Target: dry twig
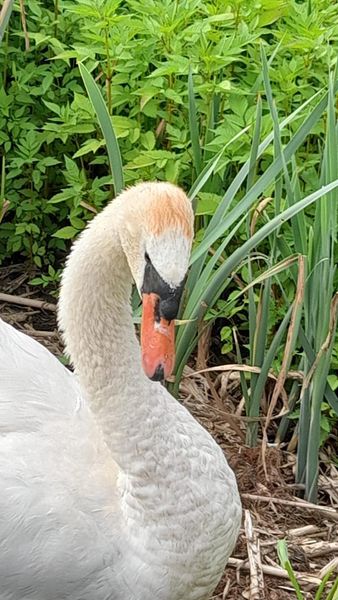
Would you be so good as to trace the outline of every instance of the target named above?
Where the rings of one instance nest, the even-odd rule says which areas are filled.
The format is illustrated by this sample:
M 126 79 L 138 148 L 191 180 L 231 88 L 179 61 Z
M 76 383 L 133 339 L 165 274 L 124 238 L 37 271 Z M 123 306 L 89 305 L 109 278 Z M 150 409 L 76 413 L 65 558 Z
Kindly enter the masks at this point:
M 319 532 L 322 533 L 322 531 L 318 526 L 310 524 L 311 525 L 307 525 L 300 527 L 289 529 L 286 534 L 290 537 L 297 537 L 314 534 Z
M 327 554 L 338 555 L 338 542 L 319 541 L 315 542 L 312 540 L 300 544 L 309 559 L 316 557 L 327 555 Z
M 327 573 L 332 572 L 338 572 L 338 557 L 336 557 L 334 558 L 322 568 L 318 574 L 318 576 L 322 579 Z
M 245 509 L 245 519 L 244 523 L 246 536 L 248 557 L 250 569 L 250 600 L 264 600 L 265 596 L 264 585 L 264 579 L 261 560 L 259 539 L 253 527 L 250 511 Z
M 262 565 L 262 570 L 264 574 L 284 579 L 289 579 L 289 576 L 286 570 L 281 568 L 267 565 Z M 304 583 L 309 584 L 316 586 L 320 585 L 321 579 L 317 577 L 303 573 L 295 573 L 297 580 Z M 242 569 L 247 571 L 251 569 L 250 568 L 247 561 L 244 561 L 240 559 L 231 557 L 227 563 L 228 567 L 234 568 L 238 570 Z
M 271 502 L 277 504 L 281 504 L 285 505 L 294 506 L 301 509 L 311 510 L 320 512 L 328 518 L 333 520 L 338 521 L 338 512 L 332 508 L 314 504 L 303 500 L 290 500 L 279 498 L 273 497 L 263 496 L 247 493 L 243 493 L 241 497 L 251 500 L 261 502 Z
M 16 304 L 29 307 L 38 308 L 44 310 L 48 310 L 54 312 L 56 311 L 56 304 L 49 303 L 41 300 L 33 299 L 20 296 L 3 293 L 0 293 L 0 302 Z

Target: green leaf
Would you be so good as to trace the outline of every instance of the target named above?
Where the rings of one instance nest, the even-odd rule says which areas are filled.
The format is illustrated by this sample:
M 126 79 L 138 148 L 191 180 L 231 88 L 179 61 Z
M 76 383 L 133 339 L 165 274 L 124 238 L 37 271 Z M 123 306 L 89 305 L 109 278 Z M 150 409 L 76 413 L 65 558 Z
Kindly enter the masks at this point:
M 61 116 L 61 107 L 58 105 L 54 103 L 47 101 L 44 98 L 43 100 L 44 104 L 54 113 L 58 115 L 59 116 Z
M 104 144 L 105 146 L 105 142 L 106 141 L 102 140 L 88 139 L 90 140 L 86 140 L 79 150 L 73 155 L 73 158 L 77 158 L 85 155 L 91 152 L 95 154 L 99 148 L 101 148 Z
M 50 204 L 57 204 L 61 202 L 64 202 L 75 197 L 75 190 L 72 188 L 66 188 L 61 192 L 57 194 L 56 194 L 47 202 Z
M 71 239 L 75 237 L 79 232 L 78 230 L 71 226 L 65 226 L 53 234 L 53 237 L 63 239 Z
M 141 135 L 141 141 L 143 146 L 148 150 L 153 150 L 155 146 L 156 142 L 155 136 L 153 132 L 151 131 L 147 131 L 147 132 Z

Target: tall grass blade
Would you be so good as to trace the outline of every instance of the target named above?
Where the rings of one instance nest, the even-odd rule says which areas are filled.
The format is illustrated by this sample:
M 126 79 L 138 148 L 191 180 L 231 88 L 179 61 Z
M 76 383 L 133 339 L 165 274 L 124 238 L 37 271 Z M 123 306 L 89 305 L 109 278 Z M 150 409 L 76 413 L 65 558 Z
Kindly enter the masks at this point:
M 205 232 L 205 238 L 214 230 L 212 229 L 223 220 L 224 216 L 240 187 L 249 173 L 251 165 L 250 158 L 244 164 L 229 187 L 221 202 L 219 207 L 212 218 Z M 190 270 L 187 281 L 187 287 L 191 293 L 196 286 L 206 260 L 209 248 L 213 246 L 213 243 L 205 244 L 203 253 L 197 254 L 198 249 L 193 251 L 191 261 L 192 267 Z M 305 136 L 310 132 L 312 127 L 320 117 L 327 103 L 327 93 L 321 100 L 305 120 L 300 128 L 300 137 Z M 319 91 L 306 101 L 281 122 L 280 127 L 282 129 L 299 117 L 304 109 L 319 96 L 323 92 Z M 260 157 L 269 145 L 273 139 L 273 133 L 270 133 L 259 146 L 257 156 Z M 201 173 L 198 179 L 194 184 L 189 195 L 193 199 L 197 192 L 195 188 L 201 189 L 206 181 L 204 178 L 203 184 L 198 180 L 206 175 L 206 173 Z M 194 343 L 190 340 L 189 348 L 194 348 Z M 187 347 L 185 351 L 185 357 L 190 356 Z M 243 210 L 242 214 L 246 214 L 247 210 Z M 178 385 L 178 379 L 177 377 L 176 390 Z M 270 180 L 265 184 L 270 185 Z M 217 240 L 217 234 L 214 239 Z
M 301 346 L 304 348 L 305 354 L 307 359 L 310 364 L 314 363 L 316 357 L 314 352 L 311 347 L 308 340 L 302 327 L 300 325 L 299 332 L 299 338 Z M 338 416 L 338 400 L 336 395 L 331 388 L 327 382 L 325 390 L 325 396 L 326 400 L 331 407 L 335 412 Z
M 230 256 L 224 262 L 217 270 L 214 274 L 207 287 L 201 290 L 200 296 L 190 314 L 184 311 L 184 319 L 202 319 L 208 307 L 213 305 L 226 285 L 227 279 L 231 273 L 247 256 L 249 252 L 283 223 L 316 201 L 330 191 L 338 187 L 338 179 L 316 191 L 292 206 L 288 208 L 268 222 Z M 182 331 L 182 335 L 178 341 L 177 346 L 177 378 L 176 376 L 177 385 L 183 369 L 185 362 L 196 342 L 196 326 L 195 322 L 190 322 Z M 227 229 L 227 225 L 225 222 L 222 229 Z
M 315 356 L 312 362 L 305 358 L 304 363 L 305 376 L 301 394 L 301 409 L 299 423 L 299 442 L 297 456 L 297 481 L 305 484 L 305 497 L 314 503 L 317 498 L 318 458 L 320 443 L 320 427 L 322 402 L 327 388 L 327 378 L 329 371 L 334 337 L 336 329 L 338 300 L 337 296 L 333 298 L 335 265 L 334 244 L 337 237 L 337 191 L 331 190 L 316 204 L 313 231 L 309 231 L 308 246 L 309 274 L 305 299 L 304 333 Z M 338 160 L 336 150 L 338 142 L 335 108 L 335 81 L 331 76 L 328 94 L 327 117 L 327 129 L 320 180 L 322 184 L 332 181 L 338 174 Z
M 268 350 L 265 356 L 258 379 L 257 380 L 256 386 L 252 391 L 252 401 L 253 405 L 256 404 L 255 411 L 259 407 L 264 388 L 268 377 L 269 370 L 270 370 L 275 356 L 281 343 L 291 317 L 292 311 L 292 305 L 291 305 L 282 320 L 275 334 Z
M 289 558 L 286 542 L 284 539 L 277 542 L 277 551 L 280 563 L 283 568 L 287 571 L 288 575 L 296 594 L 297 600 L 304 600 L 304 597 L 301 591 L 301 589 L 295 575 L 291 564 Z
M 189 121 L 191 142 L 194 161 L 194 165 L 197 176 L 199 175 L 202 169 L 202 156 L 199 137 L 199 128 L 198 115 L 196 107 L 193 80 L 192 70 L 190 66 L 188 78 L 188 85 L 189 107 Z
M 208 230 L 213 228 L 214 223 L 218 222 L 227 211 L 229 206 L 248 174 L 250 166 L 250 159 L 248 159 L 243 166 L 229 187 L 219 207 L 215 213 L 209 225 Z M 317 105 L 306 119 L 298 130 L 297 134 L 301 139 L 296 141 L 290 149 L 290 156 L 292 157 L 297 148 L 303 141 L 310 132 L 313 126 L 318 120 L 325 109 L 328 95 L 326 93 L 322 99 Z M 281 130 L 298 118 L 303 110 L 314 100 L 316 99 L 320 92 L 318 92 L 300 106 L 294 112 L 283 120 L 280 125 Z M 259 158 L 271 143 L 275 133 L 270 133 L 259 146 L 257 158 Z
M 99 88 L 87 68 L 81 63 L 78 66 L 89 98 L 94 108 L 106 143 L 114 185 L 116 195 L 120 193 L 124 187 L 124 182 L 122 162 L 120 151 L 116 136 L 114 131 L 109 113 Z
M 267 279 L 262 288 L 257 310 L 255 324 L 253 322 L 254 334 L 250 348 L 250 356 L 251 364 L 255 366 L 261 367 L 263 363 L 268 339 L 269 309 L 271 292 L 271 279 Z M 268 67 L 264 51 L 261 44 L 262 71 L 264 86 L 271 114 L 273 119 L 274 141 L 275 158 L 282 156 L 282 150 L 280 142 L 280 135 L 278 119 L 272 99 L 272 93 L 268 73 Z M 251 447 L 257 445 L 258 424 L 257 420 L 248 424 L 246 442 Z M 275 214 L 279 212 L 279 208 L 281 193 L 281 180 L 279 174 L 275 180 L 274 188 L 275 188 L 274 196 Z M 249 410 L 249 416 L 258 417 L 260 406 L 260 398 L 256 397 L 254 402 L 251 402 Z M 273 264 L 275 252 L 275 232 L 271 237 L 270 245 L 271 249 L 269 259 Z M 251 374 L 250 388 L 252 395 L 256 387 L 258 374 Z
M 314 600 L 323 600 L 323 596 L 326 585 L 332 575 L 332 570 L 329 570 L 323 578 L 316 592 L 316 594 Z M 333 600 L 334 597 L 335 589 L 335 585 L 337 590 L 338 582 L 338 577 L 337 577 L 329 594 L 326 598 L 326 600 L 329 600 L 330 596 Z M 331 595 L 331 594 L 333 590 L 333 595 Z
M 309 440 L 307 453 L 305 489 L 306 497 L 310 502 L 317 502 L 317 485 L 319 465 L 319 460 L 318 456 L 320 445 L 320 424 L 321 406 L 330 366 L 333 344 L 337 327 L 338 311 L 338 292 L 333 299 L 331 304 L 330 319 L 327 336 L 320 349 L 313 365 L 304 381 L 304 389 L 307 389 L 310 383 L 313 372 L 311 391 L 311 415 L 309 431 Z
M 253 341 L 253 346 L 251 350 L 252 362 L 253 366 L 261 367 L 263 363 L 266 345 L 268 330 L 268 325 L 269 307 L 271 288 L 271 278 L 268 278 L 264 283 L 261 289 L 260 297 L 257 310 L 255 328 L 255 333 Z M 251 447 L 255 447 L 257 443 L 258 425 L 258 421 L 250 421 L 246 431 L 246 444 Z M 249 408 L 248 416 L 253 417 L 258 417 L 260 405 L 259 403 L 251 402 Z M 255 389 L 258 376 L 258 374 L 252 374 L 250 384 L 251 391 Z
M 253 99 L 258 92 L 260 88 L 262 82 L 263 76 L 261 71 L 257 77 L 251 89 L 251 96 Z M 273 50 L 269 58 L 268 62 L 268 66 L 270 67 L 275 57 L 278 53 L 279 50 L 283 45 L 285 35 L 283 35 L 280 40 L 276 46 Z M 249 104 L 250 102 L 250 96 L 249 98 Z
M 194 182 L 188 194 L 189 197 L 192 202 L 194 209 L 196 208 L 196 204 L 195 199 L 198 194 L 203 188 L 206 183 L 214 172 L 218 164 L 220 159 L 224 152 L 224 147 L 216 156 L 207 163 L 199 175 Z
M 255 171 L 259 148 L 259 141 L 261 132 L 262 114 L 262 104 L 261 97 L 258 96 L 255 120 L 255 126 L 249 162 L 249 168 L 246 189 L 247 193 L 254 183 Z M 254 365 L 252 352 L 254 340 L 254 335 L 257 316 L 253 288 L 250 288 L 248 292 L 248 308 L 250 359 L 250 363 Z M 249 238 L 251 233 L 250 221 L 251 217 L 250 213 L 248 212 L 246 223 L 246 228 L 247 238 Z M 248 266 L 248 272 L 249 282 L 251 282 L 253 278 L 252 267 L 252 263 L 249 255 Z
M 250 396 L 244 372 L 240 371 L 239 373 L 240 377 L 241 387 L 243 395 L 245 402 L 246 409 L 246 413 L 249 414 L 250 400 Z M 233 329 L 233 336 L 235 344 L 237 361 L 238 365 L 242 365 L 243 361 L 241 353 L 240 346 L 238 339 L 237 330 L 235 326 Z
M 267 430 L 275 407 L 278 399 L 284 387 L 284 385 L 291 362 L 298 337 L 298 333 L 301 319 L 304 294 L 305 280 L 305 259 L 303 256 L 299 256 L 298 263 L 298 275 L 296 292 L 293 304 L 289 328 L 285 345 L 282 362 L 275 387 L 269 404 L 264 430 L 264 441 L 267 441 Z
M 224 215 L 227 211 L 231 202 L 248 173 L 249 169 L 249 159 L 242 168 L 228 189 L 220 204 L 211 220 L 201 243 L 193 254 L 192 263 L 206 252 L 224 232 Z M 272 163 L 244 197 L 232 210 L 228 217 L 231 215 L 231 224 L 239 217 L 250 208 L 252 203 L 271 183 L 279 173 L 283 167 L 283 162 L 281 156 Z M 289 161 L 302 143 L 322 114 L 325 109 L 327 101 L 327 93 L 321 101 L 320 101 L 310 114 L 304 121 L 297 131 L 294 136 L 286 146 L 283 153 L 285 162 Z M 267 140 L 271 141 L 274 137 L 271 133 L 259 147 L 259 156 L 268 145 Z
M 326 599 L 327 600 L 338 600 L 338 577 L 337 577 L 334 582 L 332 587 Z

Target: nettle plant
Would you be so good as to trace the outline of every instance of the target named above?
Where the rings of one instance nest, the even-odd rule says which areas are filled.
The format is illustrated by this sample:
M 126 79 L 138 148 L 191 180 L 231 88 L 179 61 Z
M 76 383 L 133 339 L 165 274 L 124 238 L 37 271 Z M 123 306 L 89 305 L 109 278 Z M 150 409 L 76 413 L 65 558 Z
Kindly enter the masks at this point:
M 83 117 L 74 100 L 74 78 L 66 65 L 48 60 L 52 48 L 60 50 L 60 43 L 47 32 L 52 30 L 54 13 L 41 9 L 39 3 L 31 2 L 27 22 L 30 46 L 24 50 L 24 38 L 18 36 L 19 12 L 14 10 L 11 23 L 16 35 L 8 35 L 0 47 L 1 73 L 0 98 L 1 113 L 0 120 L 1 158 L 2 163 L 1 178 L 2 199 L 8 204 L 8 211 L 0 226 L 0 259 L 18 252 L 27 257 L 39 267 L 54 261 L 58 251 L 65 251 L 64 242 L 51 236 L 59 228 L 59 222 L 68 217 L 68 208 L 61 211 L 48 202 L 63 182 L 62 168 L 67 150 L 71 154 L 77 150 L 76 125 L 82 125 Z M 60 136 L 52 134 L 48 127 L 48 119 L 53 120 L 52 108 L 56 102 L 63 103 L 68 98 L 73 100 L 69 108 L 63 106 L 64 121 L 67 125 Z M 86 133 L 95 129 L 92 125 L 86 129 Z M 80 126 L 78 134 L 83 133 Z

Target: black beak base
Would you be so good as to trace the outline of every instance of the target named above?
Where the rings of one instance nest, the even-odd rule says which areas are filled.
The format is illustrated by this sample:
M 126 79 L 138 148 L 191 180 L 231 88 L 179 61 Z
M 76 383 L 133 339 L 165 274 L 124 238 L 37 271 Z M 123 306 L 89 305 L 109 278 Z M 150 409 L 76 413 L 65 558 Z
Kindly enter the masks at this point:
M 156 270 L 149 258 L 147 258 L 143 283 L 141 291 L 143 293 L 155 293 L 159 298 L 159 303 L 157 308 L 158 312 L 158 320 L 162 318 L 169 322 L 175 319 L 178 313 L 181 298 L 185 282 L 184 279 L 177 287 L 173 288 L 167 283 L 162 278 Z M 155 378 L 156 373 L 154 375 Z

